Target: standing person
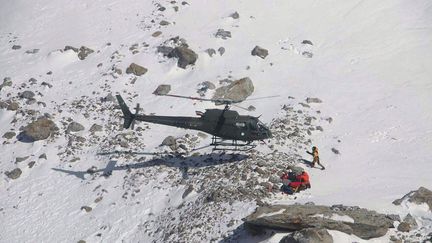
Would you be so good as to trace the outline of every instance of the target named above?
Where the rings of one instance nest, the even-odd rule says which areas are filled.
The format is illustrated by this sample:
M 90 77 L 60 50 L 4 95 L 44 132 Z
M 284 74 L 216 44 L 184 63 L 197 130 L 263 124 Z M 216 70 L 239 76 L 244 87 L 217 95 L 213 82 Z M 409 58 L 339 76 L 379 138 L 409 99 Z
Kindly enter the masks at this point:
M 322 170 L 326 169 L 325 168 L 320 162 L 318 150 L 316 146 L 313 146 L 312 148 L 312 152 L 313 153 L 307 152 L 313 156 L 312 167 L 315 167 L 315 163 L 316 164 L 320 165 Z

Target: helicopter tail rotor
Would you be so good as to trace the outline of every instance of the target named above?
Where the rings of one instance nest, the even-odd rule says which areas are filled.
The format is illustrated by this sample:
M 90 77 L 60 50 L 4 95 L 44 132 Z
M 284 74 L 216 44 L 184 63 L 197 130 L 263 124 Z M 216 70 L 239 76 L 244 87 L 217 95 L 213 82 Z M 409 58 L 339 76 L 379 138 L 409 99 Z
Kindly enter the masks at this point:
M 124 121 L 123 128 L 128 129 L 132 124 L 132 128 L 133 130 L 136 114 L 135 115 L 131 113 L 128 107 L 121 96 L 120 95 L 116 95 L 116 97 L 117 99 L 124 116 L 123 115 Z M 138 108 L 136 113 L 139 113 L 138 112 L 139 106 L 138 104 Z

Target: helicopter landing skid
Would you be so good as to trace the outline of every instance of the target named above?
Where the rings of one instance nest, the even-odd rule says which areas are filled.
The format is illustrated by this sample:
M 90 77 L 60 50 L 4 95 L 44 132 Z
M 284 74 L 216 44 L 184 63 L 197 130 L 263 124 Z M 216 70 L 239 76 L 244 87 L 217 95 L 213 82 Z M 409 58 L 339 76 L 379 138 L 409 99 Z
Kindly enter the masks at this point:
M 212 139 L 212 143 L 209 145 L 214 146 L 212 151 L 248 151 L 256 147 L 256 145 L 251 143 L 253 142 L 251 141 L 246 142 L 235 140 L 228 140 L 213 136 Z

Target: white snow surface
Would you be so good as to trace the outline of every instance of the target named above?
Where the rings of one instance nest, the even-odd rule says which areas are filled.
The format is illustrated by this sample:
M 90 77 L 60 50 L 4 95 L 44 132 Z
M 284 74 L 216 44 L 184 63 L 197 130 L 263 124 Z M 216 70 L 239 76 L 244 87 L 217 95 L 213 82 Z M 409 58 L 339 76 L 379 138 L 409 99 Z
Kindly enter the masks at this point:
M 432 2 L 427 0 L 338 1 L 334 0 L 270 0 L 266 1 L 190 0 L 185 5 L 168 1 L 107 0 L 101 1 L 71 0 L 2 0 L 0 11 L 0 78 L 10 77 L 14 85 L 0 90 L 0 101 L 6 100 L 25 90 L 36 92 L 35 99 L 47 105 L 19 103 L 24 112 L 29 109 L 52 114 L 58 105 L 67 106 L 84 95 L 96 100 L 110 93 L 123 95 L 130 106 L 140 102 L 146 114 L 193 116 L 195 111 L 215 107 L 208 103 L 153 96 L 152 92 L 160 84 L 171 84 L 172 93 L 196 96 L 196 86 L 203 81 L 248 77 L 254 82 L 255 90 L 251 98 L 275 95 L 280 97 L 246 103 L 256 106 L 256 111 L 248 113 L 267 123 L 276 117 L 282 105 L 291 102 L 305 102 L 306 97 L 317 97 L 324 102 L 308 104 L 315 110 L 332 119 L 332 123 L 322 122 L 323 131 L 312 132 L 312 143 L 319 148 L 321 160 L 327 170 L 308 169 L 313 187 L 296 198 L 276 196 L 273 203 L 312 202 L 325 205 L 340 204 L 364 207 L 383 213 L 407 214 L 411 207 L 393 206 L 392 201 L 421 186 L 432 189 L 431 151 L 432 147 Z M 126 170 L 114 170 L 112 176 L 84 180 L 51 169 L 56 168 L 83 172 L 93 165 L 103 169 L 109 161 L 108 157 L 95 155 L 101 150 L 98 144 L 80 154 L 80 162 L 70 163 L 57 154 L 68 142 L 61 136 L 56 139 L 26 143 L 0 138 L 0 242 L 76 242 L 82 239 L 88 242 L 137 242 L 164 241 L 148 235 L 144 224 L 171 208 L 179 207 L 183 201 L 194 202 L 195 192 L 182 199 L 185 186 L 173 187 L 163 183 L 169 174 L 159 173 L 149 185 L 135 185 L 139 190 L 134 198 L 123 200 Z M 165 40 L 176 36 L 182 37 L 199 56 L 196 64 L 186 69 L 177 68 L 175 61 L 156 54 L 156 47 Z M 182 136 L 190 131 L 150 124 L 151 129 L 143 131 L 144 151 L 155 151 L 166 135 Z M 106 112 L 85 117 L 86 110 L 73 113 L 66 109 L 63 114 L 54 114 L 54 121 L 62 130 L 61 117 L 71 117 L 85 126 L 84 137 L 93 123 L 101 124 L 117 119 Z M 0 135 L 12 130 L 18 133 L 20 127 L 29 123 L 22 113 L 0 109 Z M 133 61 L 150 70 L 132 84 L 125 70 Z M 226 206 L 237 212 L 232 218 L 239 219 L 254 211 L 255 204 L 238 204 Z M 432 218 L 430 211 L 418 209 L 412 214 L 426 226 L 425 234 L 431 232 Z M 59 51 L 68 45 L 76 47 L 86 46 L 96 51 L 81 61 L 72 50 Z M 265 60 L 250 54 L 251 50 L 257 45 L 270 50 Z M 22 175 L 16 180 L 9 179 L 4 173 L 18 167 L 22 169 Z M 231 31 L 233 37 L 225 40 L 213 36 L 221 28 Z M 207 56 L 205 49 L 222 47 L 226 49 L 224 55 Z M 214 239 L 219 240 L 229 234 L 232 229 L 222 227 Z M 114 79 L 109 73 L 113 64 L 124 71 Z M 348 242 L 343 233 L 331 232 L 337 242 Z M 128 48 L 139 43 L 139 53 L 133 54 Z M 25 162 L 15 163 L 16 157 L 31 156 Z M 38 80 L 37 86 L 29 86 L 28 80 L 33 77 Z M 312 59 L 302 56 L 303 51 L 314 53 Z M 235 10 L 240 14 L 239 20 L 229 17 Z M 89 206 L 94 209 L 88 214 L 81 206 Z M 161 20 L 170 21 L 169 26 L 159 26 Z M 150 36 L 157 30 L 163 31 L 160 37 Z M 35 55 L 24 52 L 33 49 L 40 49 Z M 164 12 L 158 11 L 158 3 L 167 8 Z M 26 164 L 31 161 L 37 162 L 31 170 Z M 132 162 L 124 159 L 116 162 L 123 165 Z M 304 40 L 311 40 L 313 45 L 300 44 Z M 310 160 L 310 155 L 303 151 L 303 159 Z M 93 202 L 99 195 L 104 197 L 99 203 Z M 22 45 L 21 49 L 13 50 L 12 45 Z M 44 81 L 54 87 L 39 86 Z M 258 241 L 266 239 L 252 237 L 247 239 Z M 48 160 L 38 158 L 44 152 Z M 260 151 L 266 152 L 266 146 L 259 146 Z M 114 51 L 121 53 L 112 59 Z M 106 129 L 98 134 L 105 137 Z M 340 154 L 331 151 L 336 148 Z M 109 90 L 104 88 L 108 82 Z

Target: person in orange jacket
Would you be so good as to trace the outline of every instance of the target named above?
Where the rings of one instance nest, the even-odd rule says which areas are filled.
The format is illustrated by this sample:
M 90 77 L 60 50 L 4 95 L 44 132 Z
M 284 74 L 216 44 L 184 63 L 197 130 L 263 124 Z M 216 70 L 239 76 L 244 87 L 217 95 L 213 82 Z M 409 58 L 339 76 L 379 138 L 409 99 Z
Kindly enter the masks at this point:
M 320 162 L 320 160 L 318 150 L 316 146 L 313 146 L 312 149 L 312 154 L 311 152 L 307 152 L 313 156 L 312 167 L 315 167 L 315 163 L 316 164 L 320 165 L 322 170 L 326 169 L 325 168 Z

